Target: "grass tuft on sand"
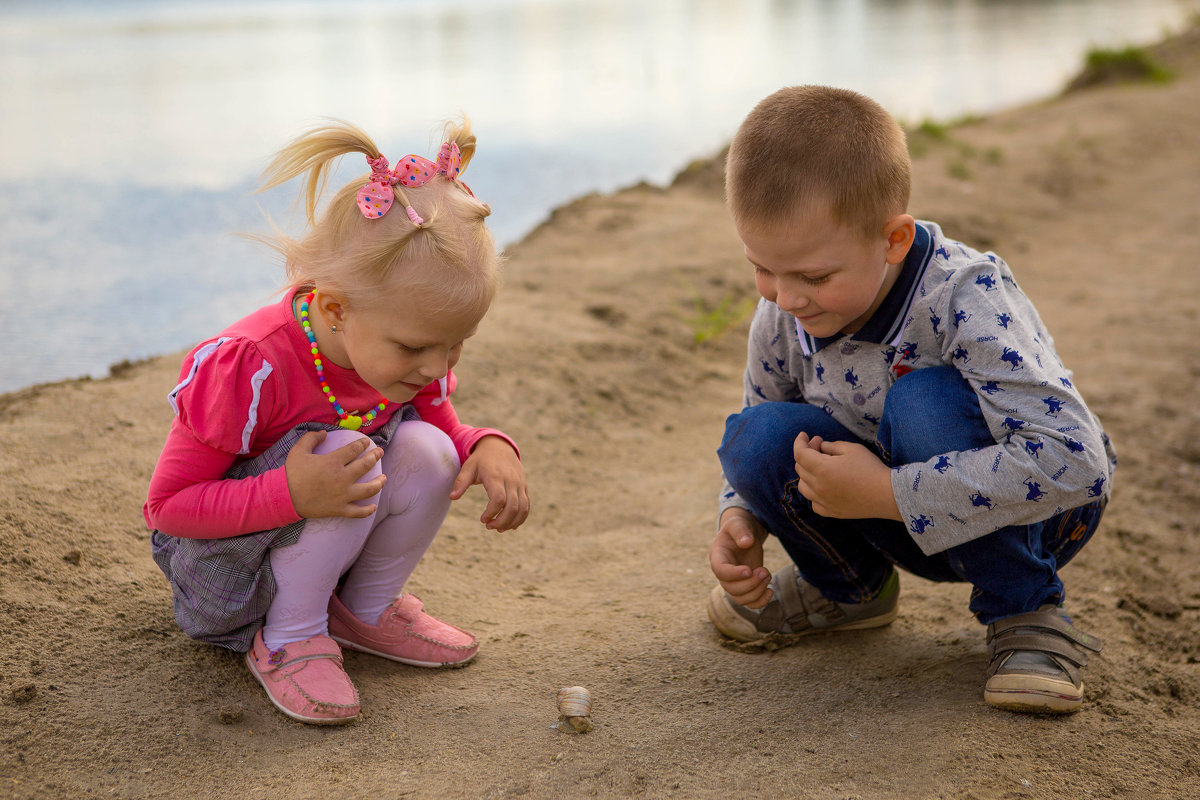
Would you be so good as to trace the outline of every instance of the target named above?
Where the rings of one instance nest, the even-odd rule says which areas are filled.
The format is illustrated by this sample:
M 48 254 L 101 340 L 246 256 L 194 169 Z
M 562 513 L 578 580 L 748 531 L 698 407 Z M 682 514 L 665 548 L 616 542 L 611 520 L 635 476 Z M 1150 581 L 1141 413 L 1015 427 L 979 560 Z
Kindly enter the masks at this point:
M 1124 83 L 1168 83 L 1175 75 L 1154 57 L 1148 49 L 1143 47 L 1130 46 L 1120 49 L 1092 49 L 1087 53 L 1083 70 L 1067 84 L 1066 91 L 1070 92 L 1101 85 Z

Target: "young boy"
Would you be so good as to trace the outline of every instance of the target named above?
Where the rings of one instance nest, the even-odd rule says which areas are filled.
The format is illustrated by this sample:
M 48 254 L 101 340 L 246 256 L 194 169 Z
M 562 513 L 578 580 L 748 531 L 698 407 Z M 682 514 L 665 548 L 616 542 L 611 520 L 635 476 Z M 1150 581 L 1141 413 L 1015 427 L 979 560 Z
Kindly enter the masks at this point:
M 726 480 L 710 562 L 719 583 L 708 600 L 709 617 L 722 634 L 742 642 L 773 638 L 787 644 L 808 633 L 884 626 L 896 618 L 900 567 L 930 580 L 971 582 L 970 609 L 987 628 L 990 659 L 984 692 L 987 703 L 1015 710 L 1049 713 L 1074 712 L 1084 698 L 1080 669 L 1101 642 L 1073 627 L 1062 609 L 1064 589 L 1057 572 L 1093 534 L 1109 497 L 1115 458 L 1110 442 L 1071 381 L 1038 314 L 1002 260 L 947 238 L 938 226 L 909 216 L 910 162 L 902 129 L 877 103 L 852 91 L 804 85 L 781 90 L 762 101 L 743 122 L 730 148 L 725 176 L 729 208 L 762 297 L 750 329 L 743 411 L 729 417 L 719 455 Z M 762 566 L 765 534 L 776 535 L 794 563 L 772 575 Z

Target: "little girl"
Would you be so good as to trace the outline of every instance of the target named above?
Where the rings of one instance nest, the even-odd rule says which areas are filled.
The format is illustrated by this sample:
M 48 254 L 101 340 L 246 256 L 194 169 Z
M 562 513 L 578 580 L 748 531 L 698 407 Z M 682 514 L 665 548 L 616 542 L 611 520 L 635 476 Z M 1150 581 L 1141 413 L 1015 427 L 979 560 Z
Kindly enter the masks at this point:
M 458 177 L 474 153 L 475 139 L 466 121 L 449 125 L 436 163 L 408 154 L 393 169 L 364 131 L 338 122 L 301 136 L 280 152 L 265 172 L 264 190 L 305 174 L 309 229 L 302 238 L 272 240 L 287 262 L 288 287 L 282 301 L 262 308 L 194 348 L 183 362 L 179 383 L 167 397 L 176 415 L 150 484 L 144 514 L 152 533 L 153 556 L 173 586 L 175 617 L 187 635 L 240 652 L 274 705 L 291 718 L 314 724 L 345 724 L 358 716 L 360 699 L 344 669 L 339 644 L 410 665 L 433 667 L 465 664 L 477 653 L 476 637 L 424 613 L 421 601 L 401 590 L 447 515 L 450 502 L 481 482 L 489 499 L 480 521 L 499 532 L 521 526 L 530 508 L 516 444 L 501 432 L 461 424 L 449 400 L 457 382 L 452 370 L 494 297 L 500 261 L 484 221 L 490 211 Z M 313 213 L 334 160 L 347 153 L 363 153 L 372 173 L 340 189 L 317 220 Z

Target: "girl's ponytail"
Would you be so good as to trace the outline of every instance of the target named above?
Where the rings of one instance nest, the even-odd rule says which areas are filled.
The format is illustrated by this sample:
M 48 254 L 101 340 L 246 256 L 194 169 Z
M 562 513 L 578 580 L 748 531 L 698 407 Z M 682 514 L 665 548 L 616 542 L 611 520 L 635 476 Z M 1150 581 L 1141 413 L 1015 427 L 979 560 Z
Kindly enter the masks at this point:
M 304 198 L 309 230 L 297 240 L 277 230 L 275 237 L 260 239 L 283 255 L 289 286 L 337 293 L 352 305 L 375 303 L 398 279 L 407 292 L 421 293 L 428 307 L 487 307 L 499 281 L 500 258 L 484 221 L 491 211 L 459 177 L 474 154 L 477 142 L 467 118 L 445 124 L 443 144 L 435 162 L 410 153 L 391 166 L 365 131 L 336 119 L 291 141 L 274 158 L 263 172 L 260 192 L 305 174 Z M 336 159 L 349 153 L 364 155 L 370 173 L 345 185 L 335 193 L 318 217 L 317 208 Z
M 461 168 L 464 172 L 474 154 L 476 145 L 476 138 L 472 132 L 469 120 L 464 117 L 460 122 L 448 121 L 443 130 L 442 141 L 457 144 L 461 155 Z
M 358 127 L 340 120 L 331 120 L 328 125 L 314 129 L 296 138 L 281 150 L 263 172 L 260 192 L 282 184 L 304 173 L 308 173 L 304 196 L 307 219 L 311 225 L 315 220 L 315 210 L 334 161 L 341 156 L 350 153 L 361 153 L 369 159 L 379 158 L 380 152 L 372 139 Z

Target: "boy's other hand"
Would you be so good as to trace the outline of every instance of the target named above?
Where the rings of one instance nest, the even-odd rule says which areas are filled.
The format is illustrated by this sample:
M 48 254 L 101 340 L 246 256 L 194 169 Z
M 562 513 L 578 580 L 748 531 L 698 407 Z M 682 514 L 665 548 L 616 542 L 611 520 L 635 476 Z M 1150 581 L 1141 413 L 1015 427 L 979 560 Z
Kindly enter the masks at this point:
M 765 533 L 761 525 L 753 515 L 741 508 L 730 507 L 722 515 L 719 531 L 710 548 L 710 567 L 722 586 L 737 604 L 750 608 L 760 608 L 770 601 L 772 593 L 768 587 L 771 575 L 763 565 L 763 548 L 762 543 Z
M 826 517 L 845 519 L 876 518 L 902 520 L 891 486 L 891 470 L 867 447 L 855 442 L 827 441 L 801 433 L 794 442 L 795 469 L 799 479 L 798 490 L 810 501 L 815 512 Z

